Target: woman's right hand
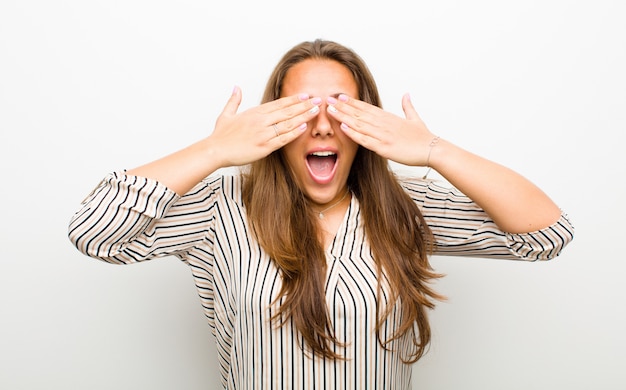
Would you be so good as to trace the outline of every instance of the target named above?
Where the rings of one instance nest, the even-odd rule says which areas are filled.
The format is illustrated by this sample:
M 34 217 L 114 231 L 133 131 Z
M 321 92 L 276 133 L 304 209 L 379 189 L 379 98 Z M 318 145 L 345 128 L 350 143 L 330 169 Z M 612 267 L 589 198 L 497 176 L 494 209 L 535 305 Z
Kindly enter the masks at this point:
M 318 115 L 321 98 L 309 98 L 308 94 L 303 94 L 281 98 L 249 109 L 240 113 L 237 112 L 242 99 L 242 93 L 239 87 L 235 87 L 233 93 L 216 122 L 215 129 L 207 140 L 216 163 L 221 167 L 227 167 L 244 165 L 260 159 L 294 140 L 306 130 L 308 122 Z

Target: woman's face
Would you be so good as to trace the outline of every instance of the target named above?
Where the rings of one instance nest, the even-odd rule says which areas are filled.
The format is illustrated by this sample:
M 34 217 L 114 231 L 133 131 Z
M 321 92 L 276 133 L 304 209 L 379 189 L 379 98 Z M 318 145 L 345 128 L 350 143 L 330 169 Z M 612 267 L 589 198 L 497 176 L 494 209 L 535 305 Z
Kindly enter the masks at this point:
M 344 94 L 358 99 L 358 88 L 355 80 L 348 68 L 333 60 L 307 59 L 291 67 L 285 75 L 281 96 L 289 96 L 306 92 L 309 96 L 322 98 L 320 112 L 308 125 L 307 130 L 294 141 L 283 147 L 282 152 L 300 187 L 308 198 L 314 203 L 322 207 L 338 200 L 345 194 L 348 176 L 358 148 L 357 144 L 344 134 L 339 127 L 340 123 L 328 115 L 327 110 L 326 98 Z

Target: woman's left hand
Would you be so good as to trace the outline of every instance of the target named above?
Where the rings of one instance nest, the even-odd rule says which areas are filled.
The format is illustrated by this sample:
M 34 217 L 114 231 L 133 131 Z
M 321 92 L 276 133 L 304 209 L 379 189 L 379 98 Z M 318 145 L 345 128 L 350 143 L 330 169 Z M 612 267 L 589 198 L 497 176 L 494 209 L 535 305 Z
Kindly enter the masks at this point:
M 402 107 L 406 118 L 402 118 L 375 106 L 342 94 L 336 99 L 328 97 L 328 114 L 341 123 L 341 128 L 347 136 L 359 144 L 383 157 L 401 164 L 412 166 L 423 166 L 427 164 L 429 145 L 435 137 L 428 129 L 412 105 L 408 93 L 402 97 Z

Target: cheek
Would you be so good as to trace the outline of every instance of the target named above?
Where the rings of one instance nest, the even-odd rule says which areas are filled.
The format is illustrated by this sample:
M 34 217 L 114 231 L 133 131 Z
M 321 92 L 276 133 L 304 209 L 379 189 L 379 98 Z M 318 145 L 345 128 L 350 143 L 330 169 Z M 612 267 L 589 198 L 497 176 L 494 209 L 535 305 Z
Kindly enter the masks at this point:
M 342 165 L 341 169 L 348 174 L 352 169 L 353 164 L 358 150 L 358 145 L 355 144 L 354 146 L 346 149 L 344 149 L 344 154 L 343 152 L 344 157 L 342 160 Z
M 345 134 L 341 133 L 343 138 L 342 142 L 344 146 L 344 153 L 345 153 L 351 157 L 351 159 L 354 159 L 354 155 L 355 157 L 359 147 L 359 145 L 347 136 Z
M 286 163 L 292 171 L 298 168 L 298 162 L 300 154 L 298 151 L 299 149 L 293 144 L 297 141 L 293 141 L 293 142 L 283 147 L 282 150 L 283 157 Z

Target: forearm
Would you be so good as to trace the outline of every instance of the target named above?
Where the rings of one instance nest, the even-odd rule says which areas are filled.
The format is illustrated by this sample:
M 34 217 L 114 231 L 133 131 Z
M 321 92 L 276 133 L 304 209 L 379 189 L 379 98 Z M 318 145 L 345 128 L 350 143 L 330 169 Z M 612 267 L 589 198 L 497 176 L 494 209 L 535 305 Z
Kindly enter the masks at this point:
M 127 174 L 144 177 L 156 180 L 182 196 L 186 193 L 203 179 L 222 167 L 212 146 L 209 137 L 204 139 L 181 150 L 159 159 L 128 171 Z
M 559 219 L 561 211 L 555 203 L 539 188 L 519 174 L 505 167 L 464 150 L 442 139 L 432 148 L 429 164 L 454 186 L 483 208 L 501 230 L 511 233 L 521 233 L 535 231 L 549 226 Z

